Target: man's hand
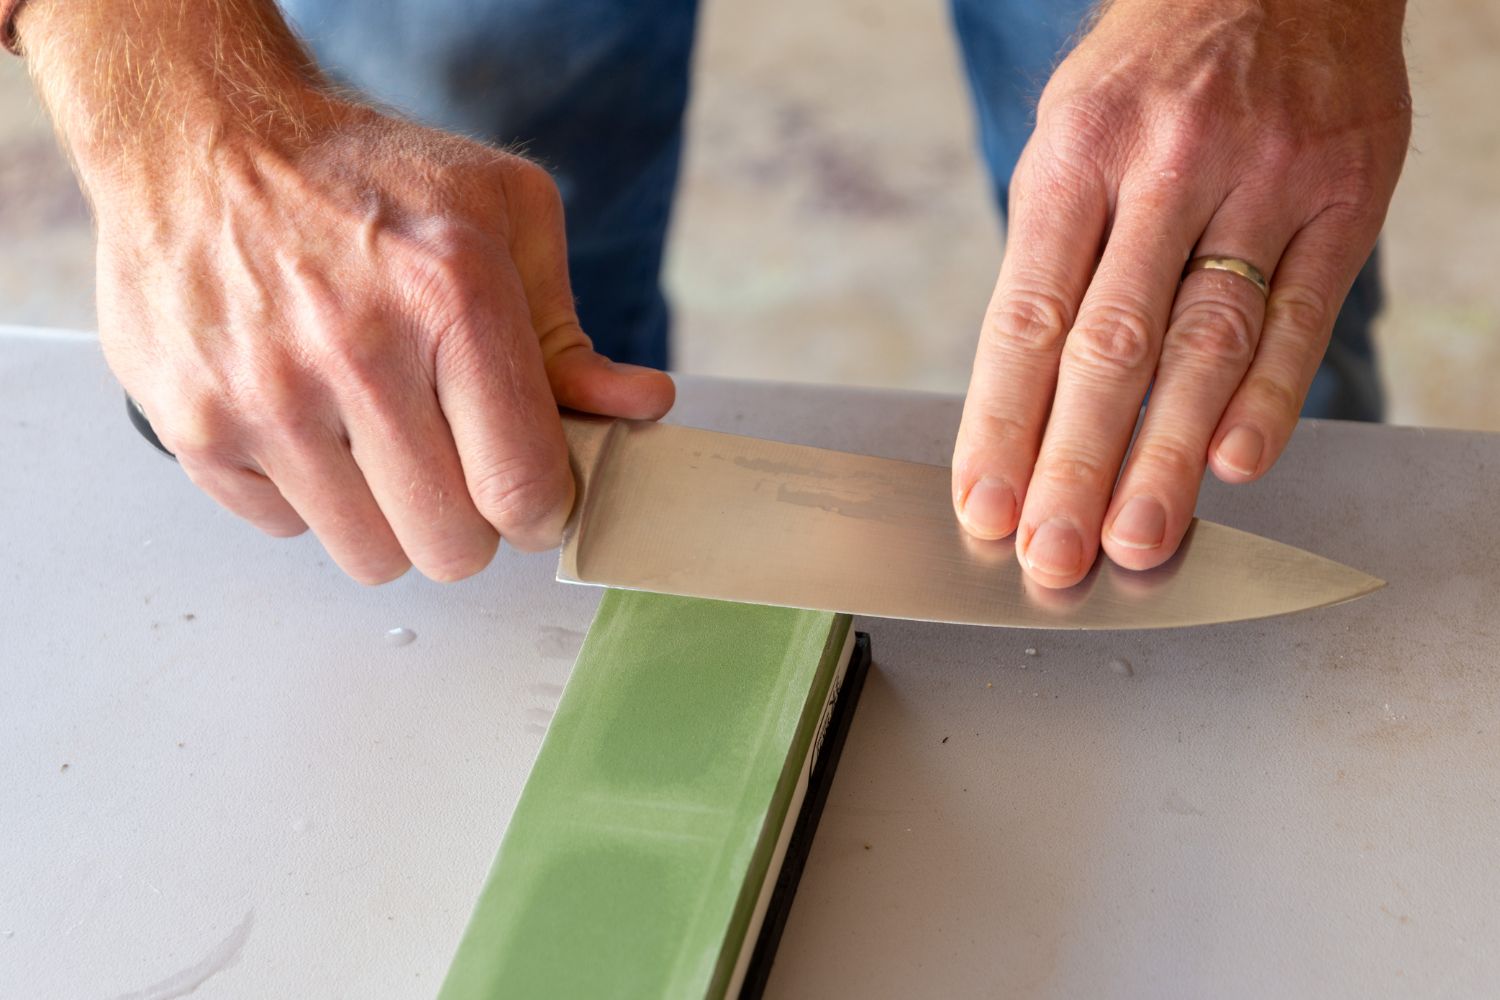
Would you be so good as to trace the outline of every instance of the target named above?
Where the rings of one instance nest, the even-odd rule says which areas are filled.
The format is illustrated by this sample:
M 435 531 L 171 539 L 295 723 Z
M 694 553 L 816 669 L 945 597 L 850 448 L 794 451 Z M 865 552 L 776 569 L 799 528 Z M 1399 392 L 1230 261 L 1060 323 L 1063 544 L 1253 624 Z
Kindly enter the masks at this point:
M 1226 483 L 1252 482 L 1275 462 L 1292 431 L 1344 297 L 1377 238 L 1405 154 L 1410 128 L 1410 102 L 1401 44 L 1402 0 L 1116 0 L 1055 74 L 1040 99 L 1037 128 L 1014 173 L 1006 257 L 984 323 L 953 465 L 954 502 L 967 530 L 994 539 L 1016 531 L 1017 556 L 1032 578 L 1046 586 L 1065 587 L 1082 579 L 1102 546 L 1115 563 L 1138 570 L 1161 564 L 1176 550 L 1190 521 L 1205 463 Z M 1272 282 L 1269 302 L 1250 280 L 1220 271 L 1181 272 L 1194 255 L 1231 256 L 1250 262 Z M 1152 395 L 1128 461 L 1121 470 L 1146 390 Z
M 379 113 L 325 88 L 266 0 L 100 0 L 86 4 L 35 0 L 22 10 L 19 32 L 29 63 L 73 153 L 97 223 L 100 334 L 109 363 L 193 481 L 229 509 L 276 536 L 313 529 L 342 569 L 364 583 L 386 582 L 413 564 L 431 578 L 453 581 L 487 565 L 501 537 L 527 551 L 556 544 L 574 496 L 557 404 L 598 413 L 654 419 L 671 407 L 674 388 L 663 373 L 612 364 L 594 352 L 577 322 L 568 282 L 561 203 L 548 174 L 519 157 Z

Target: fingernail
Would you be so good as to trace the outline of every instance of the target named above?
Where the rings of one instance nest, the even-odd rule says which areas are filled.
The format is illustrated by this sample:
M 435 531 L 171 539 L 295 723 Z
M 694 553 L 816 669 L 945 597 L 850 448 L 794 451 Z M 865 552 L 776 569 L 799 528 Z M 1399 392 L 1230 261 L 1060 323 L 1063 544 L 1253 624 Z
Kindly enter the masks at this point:
M 1146 496 L 1136 496 L 1127 502 L 1115 519 L 1110 529 L 1110 535 L 1118 543 L 1130 548 L 1147 550 L 1159 547 L 1164 539 L 1166 516 L 1163 506 L 1156 499 Z
M 1082 540 L 1071 524 L 1062 518 L 1053 518 L 1043 523 L 1035 532 L 1026 548 L 1025 557 L 1028 567 L 1035 571 L 1052 576 L 1067 577 L 1075 575 L 1081 567 L 1083 552 Z
M 1014 492 L 1002 478 L 995 476 L 984 476 L 971 487 L 962 504 L 962 510 L 967 528 L 974 534 L 988 538 L 1001 538 L 1014 530 L 1018 506 Z
M 1264 449 L 1264 441 L 1260 433 L 1249 426 L 1241 425 L 1232 429 L 1221 442 L 1216 452 L 1217 459 L 1224 465 L 1243 476 L 1253 476 L 1259 467 Z

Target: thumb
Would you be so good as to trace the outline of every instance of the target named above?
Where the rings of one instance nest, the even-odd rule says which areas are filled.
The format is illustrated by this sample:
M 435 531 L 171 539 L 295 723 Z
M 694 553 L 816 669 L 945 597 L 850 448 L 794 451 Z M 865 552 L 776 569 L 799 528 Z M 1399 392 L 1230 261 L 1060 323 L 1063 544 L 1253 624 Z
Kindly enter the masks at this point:
M 532 324 L 539 341 L 550 387 L 557 402 L 565 407 L 602 415 L 638 419 L 657 419 L 670 410 L 675 399 L 675 387 L 666 373 L 639 366 L 615 363 L 593 350 L 592 343 L 579 325 L 569 280 L 562 201 L 555 185 L 541 167 L 518 160 L 515 172 L 507 178 L 512 258 L 526 293 Z
M 666 414 L 675 401 L 675 386 L 667 373 L 636 365 L 615 363 L 593 350 L 589 340 L 579 327 L 575 317 L 561 336 L 551 332 L 541 338 L 547 374 L 555 399 L 565 407 L 596 414 L 634 419 L 656 420 Z

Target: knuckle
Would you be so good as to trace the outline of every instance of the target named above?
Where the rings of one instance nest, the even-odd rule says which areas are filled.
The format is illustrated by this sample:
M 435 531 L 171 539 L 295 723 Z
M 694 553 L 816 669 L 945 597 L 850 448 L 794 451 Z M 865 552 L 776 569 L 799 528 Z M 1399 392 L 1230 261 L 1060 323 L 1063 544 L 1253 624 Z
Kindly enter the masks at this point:
M 984 334 L 995 346 L 1041 352 L 1055 352 L 1066 336 L 1072 320 L 1072 311 L 1063 297 L 1053 291 L 1035 290 L 1019 290 L 1007 294 L 988 315 Z
M 1126 373 L 1139 371 L 1153 360 L 1154 339 L 1151 321 L 1142 310 L 1133 306 L 1103 302 L 1091 308 L 1086 316 L 1081 318 L 1066 339 L 1065 350 L 1074 360 L 1107 373 Z
M 244 425 L 262 449 L 268 444 L 295 450 L 311 447 L 326 441 L 329 431 L 306 396 L 290 395 L 263 395 L 258 393 L 245 396 L 240 405 Z
M 1378 186 L 1373 176 L 1365 170 L 1352 168 L 1340 171 L 1330 179 L 1331 196 L 1337 200 L 1337 204 L 1349 208 L 1356 219 L 1362 220 L 1371 213 L 1383 212 L 1383 199 L 1378 194 Z
M 454 284 L 464 283 L 472 271 L 471 261 L 475 252 L 480 248 L 481 234 L 468 222 L 453 216 L 435 218 L 424 231 L 423 238 L 415 246 L 416 250 L 412 258 L 413 265 L 439 282 Z
M 1258 159 L 1262 172 L 1275 177 L 1285 177 L 1290 173 L 1304 150 L 1304 146 L 1290 126 L 1273 124 L 1260 134 L 1258 141 Z
M 247 425 L 259 429 L 281 429 L 307 406 L 307 395 L 300 376 L 289 363 L 279 360 L 267 360 L 257 365 L 249 375 L 237 381 L 232 394 L 235 407 Z
M 502 531 L 528 528 L 553 516 L 566 495 L 561 479 L 551 471 L 529 461 L 513 461 L 494 466 L 475 479 L 470 488 L 471 496 L 479 510 Z
M 1173 334 L 1181 346 L 1194 355 L 1225 364 L 1246 365 L 1253 354 L 1256 338 L 1253 320 L 1242 307 L 1225 302 L 1214 301 L 1199 303 L 1179 320 L 1179 328 Z
M 1375 211 L 1383 211 L 1380 157 L 1369 145 L 1361 143 L 1340 150 L 1334 155 L 1324 176 L 1327 194 L 1333 204 L 1353 209 L 1356 216 Z
M 322 325 L 333 322 L 346 311 L 348 286 L 338 287 L 338 279 L 329 273 L 325 263 L 315 251 L 305 247 L 283 249 L 277 255 L 285 274 L 284 301 L 296 303 L 297 312 L 304 317 L 305 323 Z
M 220 393 L 202 388 L 179 389 L 179 398 L 175 405 L 151 412 L 152 425 L 162 443 L 181 460 L 192 461 L 205 465 L 223 464 L 225 452 L 233 438 L 233 424 Z
M 1302 284 L 1275 286 L 1267 305 L 1266 326 L 1273 326 L 1304 342 L 1319 342 L 1331 329 L 1335 314 L 1325 296 Z
M 361 511 L 358 503 L 350 503 L 346 500 L 338 503 L 339 510 L 325 513 L 325 522 L 314 527 L 325 548 L 347 575 L 366 586 L 376 586 L 400 578 L 412 565 L 401 545 L 378 511 Z
M 1082 150 L 1083 143 L 1070 137 L 1049 137 L 1045 148 L 1033 145 L 1025 150 L 1013 174 L 1010 190 L 1012 206 L 1027 198 L 1045 204 L 1063 204 L 1077 198 L 1080 191 L 1087 191 L 1098 178 L 1099 170 L 1096 152 Z
M 393 536 L 388 533 L 372 532 L 367 528 L 362 536 L 350 535 L 347 527 L 330 531 L 319 527 L 318 533 L 325 548 L 348 576 L 365 586 L 376 586 L 390 582 L 404 575 L 411 565 L 407 555 Z
M 547 170 L 532 160 L 519 156 L 508 156 L 505 161 L 501 176 L 507 201 L 527 212 L 540 212 L 561 214 L 562 204 L 560 192 L 555 181 Z
M 570 316 L 540 332 L 538 339 L 546 363 L 550 365 L 559 362 L 566 352 L 584 352 L 584 355 L 593 351 L 593 341 L 584 333 L 575 317 Z
M 476 263 L 483 255 L 473 235 L 463 226 L 445 222 L 407 258 L 400 279 L 418 314 L 445 324 L 467 314 L 481 284 L 477 278 Z
M 1092 149 L 1107 141 L 1115 130 L 1115 116 L 1112 112 L 1113 101 L 1093 90 L 1062 92 L 1047 88 L 1038 107 L 1038 127 L 1045 127 L 1045 133 L 1068 148 Z
M 375 587 L 391 582 L 403 576 L 410 567 L 409 561 L 403 556 L 392 558 L 363 560 L 346 568 L 347 575 L 364 586 Z
M 273 387 L 274 377 L 261 379 L 261 388 L 282 404 L 274 408 L 273 426 L 289 431 L 306 420 L 309 394 L 294 390 L 306 388 L 306 380 L 323 385 L 340 398 L 379 399 L 385 392 L 391 379 L 408 366 L 407 360 L 392 342 L 385 324 L 372 317 L 367 320 L 350 317 L 317 326 L 311 334 L 312 345 L 308 360 L 312 379 L 291 379 L 292 393 Z
M 333 436 L 333 432 L 313 413 L 298 406 L 259 414 L 250 425 L 260 443 L 258 449 L 263 450 L 268 446 L 297 453 L 310 452 L 327 443 Z
M 418 566 L 424 575 L 436 582 L 445 583 L 456 582 L 476 575 L 488 565 L 493 557 L 496 546 L 494 542 L 487 545 L 471 545 L 422 560 Z
M 1202 475 L 1206 460 L 1206 449 L 1195 452 L 1184 443 L 1174 439 L 1154 438 L 1138 443 L 1134 450 L 1133 461 L 1137 469 L 1149 472 L 1153 477 L 1162 476 L 1173 482 L 1196 482 Z
M 1269 414 L 1272 418 L 1281 423 L 1294 423 L 1300 413 L 1302 400 L 1299 392 L 1284 381 L 1265 373 L 1252 373 L 1246 380 L 1243 387 L 1244 394 L 1255 402 L 1255 408 Z
M 455 307 L 472 300 L 475 290 L 493 279 L 494 239 L 486 232 L 486 225 L 469 202 L 460 201 L 441 210 L 433 210 L 403 232 L 392 233 L 382 265 L 382 278 L 395 290 L 402 304 L 419 318 L 444 317 L 450 315 Z
M 507 162 L 510 169 L 507 176 L 507 182 L 520 190 L 550 198 L 558 195 L 558 189 L 550 173 L 535 161 L 524 157 L 513 156 Z
M 1007 413 L 1000 412 L 992 405 L 983 405 L 966 414 L 966 436 L 969 450 L 991 454 L 996 452 L 1034 448 L 1034 431 L 1024 422 Z
M 1094 495 L 1107 496 L 1114 481 L 1114 470 L 1109 469 L 1095 456 L 1070 448 L 1055 452 L 1038 465 L 1036 473 L 1038 477 L 1047 488 L 1065 494 L 1076 494 L 1080 489 Z
M 1026 182 L 1050 186 L 1062 185 L 1075 186 L 1085 178 L 1096 177 L 1114 156 L 1122 136 L 1114 99 L 1091 92 L 1082 94 L 1076 92 L 1058 96 L 1050 86 L 1044 93 L 1037 110 L 1037 129 L 1022 158 L 1022 170 L 1017 172 Z
M 1217 155 L 1215 150 L 1223 145 L 1222 110 L 1202 94 L 1186 93 L 1164 102 L 1160 107 L 1141 112 L 1137 144 L 1141 165 L 1147 169 L 1141 182 L 1147 192 L 1158 192 L 1165 196 L 1181 197 L 1184 179 L 1202 172 L 1203 164 Z
M 305 533 L 308 529 L 307 525 L 299 521 L 288 519 L 266 519 L 256 522 L 256 526 L 265 534 L 273 538 L 284 539 L 296 537 Z
M 1190 103 L 1168 120 L 1154 139 L 1151 162 L 1154 167 L 1154 186 L 1167 195 L 1180 195 L 1182 179 L 1190 176 L 1202 163 L 1206 153 L 1208 134 L 1208 126 L 1197 106 Z

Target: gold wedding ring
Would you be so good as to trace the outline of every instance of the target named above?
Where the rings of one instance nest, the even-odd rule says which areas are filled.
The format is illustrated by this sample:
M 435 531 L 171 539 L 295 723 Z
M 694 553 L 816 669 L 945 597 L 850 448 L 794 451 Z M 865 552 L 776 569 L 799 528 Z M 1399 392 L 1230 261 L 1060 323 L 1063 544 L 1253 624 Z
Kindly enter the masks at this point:
M 1247 261 L 1236 257 L 1207 255 L 1193 258 L 1187 264 L 1183 273 L 1184 279 L 1187 275 L 1199 270 L 1217 270 L 1237 275 L 1253 283 L 1265 298 L 1269 298 L 1269 285 L 1265 277 L 1259 269 Z

